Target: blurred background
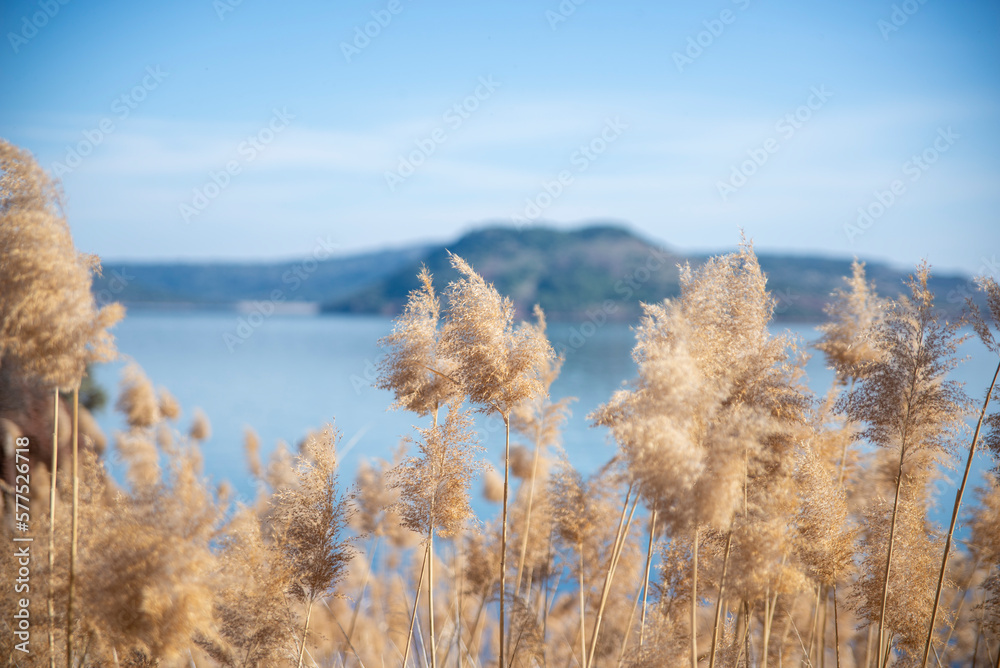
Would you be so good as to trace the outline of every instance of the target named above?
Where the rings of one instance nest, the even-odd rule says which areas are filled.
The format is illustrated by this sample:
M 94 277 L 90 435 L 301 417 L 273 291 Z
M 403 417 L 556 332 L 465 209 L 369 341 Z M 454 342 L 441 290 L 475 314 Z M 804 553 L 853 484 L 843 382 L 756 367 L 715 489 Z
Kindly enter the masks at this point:
M 751 0 L 677 3 L 573 1 L 443 3 L 381 0 L 345 3 L 202 0 L 162 3 L 31 1 L 3 2 L 4 49 L 0 49 L 2 136 L 33 151 L 43 165 L 61 173 L 77 245 L 108 260 L 299 257 L 328 235 L 343 253 L 421 241 L 445 241 L 489 220 L 510 224 L 564 170 L 574 181 L 539 216 L 560 226 L 610 219 L 689 252 L 732 247 L 742 226 L 760 249 L 881 258 L 907 267 L 926 256 L 937 268 L 975 272 L 996 248 L 1000 4 L 994 1 L 758 2 Z M 896 179 L 907 189 L 865 233 L 851 237 L 844 229 Z M 241 171 L 187 221 L 182 213 L 231 161 Z M 719 190 L 771 138 L 778 148 L 734 193 Z M 949 127 L 955 139 L 936 161 L 907 174 L 905 164 L 929 149 Z M 609 120 L 620 124 L 620 134 L 592 159 L 575 154 L 602 135 Z
M 549 1 L 492 3 L 442 3 L 395 0 L 330 4 L 216 0 L 145 3 L 5 2 L 0 10 L 5 43 L 0 49 L 0 135 L 29 151 L 64 184 L 66 213 L 79 249 L 102 256 L 106 274 L 95 286 L 99 301 L 125 301 L 131 313 L 117 329 L 120 348 L 190 408 L 202 406 L 215 426 L 205 468 L 248 494 L 252 487 L 238 454 L 244 427 L 258 429 L 268 450 L 280 438 L 293 443 L 335 415 L 354 456 L 387 456 L 412 423 L 410 416 L 383 412 L 391 397 L 371 387 L 379 337 L 386 334 L 421 261 L 446 285 L 445 248 L 462 252 L 524 311 L 538 301 L 554 316 L 551 337 L 568 361 L 556 394 L 581 396 L 567 431 L 567 451 L 585 471 L 613 452 L 583 417 L 634 372 L 629 354 L 639 304 L 676 293 L 676 264 L 735 248 L 742 229 L 755 245 L 776 297 L 776 312 L 808 346 L 825 299 L 856 256 L 866 261 L 882 292 L 895 296 L 906 273 L 923 258 L 934 266 L 939 302 L 956 311 L 975 273 L 998 276 L 1000 173 L 1000 2 L 922 0 L 826 3 Z M 960 372 L 976 396 L 990 380 L 979 355 Z M 824 394 L 832 377 L 817 357 L 809 365 L 812 390 Z M 114 394 L 120 363 L 95 369 L 97 380 Z M 122 422 L 107 408 L 98 417 L 109 433 Z

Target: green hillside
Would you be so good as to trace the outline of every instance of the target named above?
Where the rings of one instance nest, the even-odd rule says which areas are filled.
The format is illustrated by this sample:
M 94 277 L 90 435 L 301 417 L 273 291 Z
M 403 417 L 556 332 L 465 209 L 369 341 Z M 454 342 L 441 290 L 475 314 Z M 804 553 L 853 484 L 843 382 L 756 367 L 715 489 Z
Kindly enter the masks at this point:
M 534 226 L 521 230 L 500 225 L 475 230 L 448 244 L 420 245 L 342 257 L 266 263 L 105 263 L 103 276 L 95 280 L 94 290 L 100 301 L 118 300 L 129 306 L 228 308 L 239 302 L 272 299 L 277 290 L 281 301 L 320 304 L 322 312 L 395 315 L 402 309 L 411 290 L 415 289 L 421 263 L 430 268 L 440 293 L 457 277 L 448 260 L 449 251 L 461 256 L 500 291 L 515 301 L 520 317 L 526 317 L 537 302 L 553 320 L 581 320 L 599 313 L 600 319 L 635 322 L 640 313 L 640 302 L 655 302 L 678 294 L 678 264 L 704 262 L 705 256 L 687 256 L 643 238 L 620 226 L 598 225 L 572 230 Z M 831 292 L 842 285 L 842 277 L 850 273 L 850 259 L 760 254 L 759 259 L 776 302 L 775 317 L 779 320 L 818 321 Z M 931 282 L 939 307 L 951 315 L 958 315 L 970 284 L 965 276 L 936 275 Z M 882 295 L 897 296 L 908 271 L 870 262 L 866 270 Z
M 705 256 L 684 256 L 642 238 L 621 227 L 603 225 L 568 231 L 537 227 L 520 231 L 509 227 L 492 227 L 470 232 L 453 243 L 432 249 L 422 261 L 427 266 L 440 293 L 457 277 L 448 260 L 448 250 L 464 258 L 496 288 L 513 299 L 522 318 L 538 303 L 552 320 L 580 320 L 600 309 L 612 320 L 635 321 L 640 313 L 640 302 L 655 302 L 678 294 L 678 263 L 703 263 Z M 759 260 L 776 301 L 775 316 L 778 320 L 816 321 L 823 318 L 823 309 L 833 290 L 843 286 L 842 277 L 851 273 L 851 260 L 761 254 Z M 346 298 L 330 299 L 321 310 L 331 313 L 374 313 L 395 316 L 405 303 L 409 292 L 417 287 L 416 277 L 421 261 L 414 261 Z M 968 287 L 967 278 L 959 276 L 933 276 L 931 283 L 943 311 L 956 316 L 962 308 L 962 290 Z M 883 295 L 897 297 L 908 274 L 881 264 L 868 264 L 868 275 Z
M 95 278 L 94 291 L 101 301 L 116 300 L 126 304 L 167 305 L 173 304 L 226 306 L 242 301 L 271 299 L 275 290 L 280 291 L 284 302 L 323 302 L 348 296 L 390 273 L 423 257 L 429 250 L 423 246 L 412 246 L 407 248 L 324 259 L 307 258 L 302 260 L 272 263 L 132 263 L 110 262 L 104 264 L 102 276 Z
M 538 303 L 552 319 L 574 319 L 590 310 L 603 308 L 611 301 L 614 319 L 632 319 L 636 315 L 638 302 L 660 299 L 665 295 L 676 293 L 678 284 L 677 263 L 683 259 L 668 249 L 658 248 L 621 228 L 606 226 L 596 226 L 574 231 L 534 228 L 518 231 L 512 228 L 492 227 L 469 233 L 453 243 L 433 249 L 422 261 L 434 276 L 435 284 L 441 292 L 457 275 L 450 265 L 448 251 L 463 257 L 503 294 L 510 296 L 523 317 Z M 333 300 L 324 306 L 326 312 L 395 314 L 402 308 L 410 291 L 417 287 L 416 275 L 422 263 L 418 260 L 345 299 Z

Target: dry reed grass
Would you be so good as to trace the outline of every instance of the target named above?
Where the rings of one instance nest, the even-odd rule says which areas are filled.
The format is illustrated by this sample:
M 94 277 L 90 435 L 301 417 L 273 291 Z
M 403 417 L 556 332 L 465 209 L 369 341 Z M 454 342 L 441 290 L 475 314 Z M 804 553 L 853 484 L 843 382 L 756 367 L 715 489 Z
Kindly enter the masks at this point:
M 156 390 L 137 365 L 127 366 L 117 404 L 129 428 L 114 438 L 124 469 L 119 484 L 94 451 L 78 451 L 74 476 L 36 474 L 50 491 L 31 495 L 36 529 L 51 536 L 52 559 L 33 562 L 32 621 L 37 634 L 30 656 L 17 652 L 10 633 L 0 634 L 0 653 L 19 666 L 129 666 L 577 666 L 606 668 L 668 666 L 909 666 L 923 663 L 1000 665 L 1000 485 L 994 468 L 967 513 L 970 538 L 960 542 L 927 519 L 939 468 L 967 443 L 962 421 L 971 404 L 949 377 L 963 333 L 937 316 L 922 264 L 898 301 L 880 299 L 858 262 L 832 300 L 818 348 L 837 373 L 831 392 L 817 399 L 802 384 L 805 354 L 797 341 L 771 331 L 774 303 L 750 242 L 737 251 L 682 270 L 679 297 L 644 307 L 634 350 L 636 377 L 590 416 L 618 445 L 612 461 L 588 477 L 573 468 L 559 444 L 569 399 L 550 396 L 562 364 L 547 341 L 544 316 L 517 325 L 512 304 L 459 257 L 451 256 L 460 278 L 446 288 L 443 307 L 427 269 L 383 346 L 376 385 L 393 393 L 393 404 L 425 420 L 391 462 L 364 463 L 352 488 L 341 486 L 332 426 L 307 438 L 297 456 L 280 444 L 264 462 L 258 437 L 248 430 L 244 449 L 259 492 L 251 505 L 231 507 L 224 487 L 213 488 L 202 473 L 200 447 L 211 436 L 207 417 L 196 411 L 187 434 L 177 430 L 182 409 L 165 388 Z M 51 390 L 78 386 L 86 365 L 111 353 L 107 328 L 121 313 L 116 307 L 97 309 L 89 295 L 91 261 L 76 254 L 59 207 L 58 189 L 25 152 L 0 142 L 0 367 L 6 387 L 36 386 L 52 401 L 56 446 L 72 417 Z M 502 475 L 488 471 L 476 438 L 474 411 L 501 416 L 506 429 Z M 1000 290 L 994 280 L 979 280 L 989 311 L 969 310 L 971 326 L 992 353 L 999 354 Z M 1000 420 L 987 395 L 980 412 L 982 452 L 1000 455 Z M 497 519 L 474 517 L 470 483 L 481 474 L 501 508 Z M 19 564 L 2 549 L 0 577 L 13 582 Z M 4 439 L 20 433 L 23 411 L 2 421 Z M 3 610 L 15 609 L 14 592 L 3 588 Z M 955 518 L 960 510 L 964 480 L 956 493 Z M 978 426 L 966 462 L 976 456 Z

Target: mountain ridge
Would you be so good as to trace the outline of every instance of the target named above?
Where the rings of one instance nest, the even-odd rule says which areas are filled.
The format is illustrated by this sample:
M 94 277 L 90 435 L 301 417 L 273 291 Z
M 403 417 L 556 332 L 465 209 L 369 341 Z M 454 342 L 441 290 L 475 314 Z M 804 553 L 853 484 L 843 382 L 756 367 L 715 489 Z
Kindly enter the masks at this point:
M 537 302 L 552 320 L 577 321 L 599 312 L 610 320 L 635 321 L 641 313 L 640 302 L 657 302 L 677 295 L 679 288 L 679 265 L 688 262 L 695 266 L 706 260 L 710 254 L 685 254 L 650 240 L 618 224 L 598 224 L 567 230 L 538 225 L 521 229 L 495 224 L 476 228 L 447 243 L 430 243 L 324 259 L 308 258 L 299 261 L 261 262 L 107 263 L 103 277 L 95 278 L 94 291 L 100 302 L 116 300 L 135 307 L 232 308 L 241 303 L 263 300 L 317 303 L 321 313 L 396 315 L 401 311 L 410 291 L 418 287 L 417 274 L 422 264 L 432 272 L 438 293 L 457 277 L 447 253 L 460 255 L 501 292 L 513 299 L 519 317 L 526 317 Z M 834 289 L 845 286 L 841 278 L 850 274 L 851 260 L 817 256 L 763 253 L 757 255 L 775 302 L 775 320 L 816 321 L 824 318 L 823 309 Z M 939 310 L 956 318 L 970 289 L 969 277 L 956 274 L 932 275 L 930 287 L 936 293 Z M 867 275 L 884 297 L 897 297 L 908 274 L 881 262 L 867 262 Z

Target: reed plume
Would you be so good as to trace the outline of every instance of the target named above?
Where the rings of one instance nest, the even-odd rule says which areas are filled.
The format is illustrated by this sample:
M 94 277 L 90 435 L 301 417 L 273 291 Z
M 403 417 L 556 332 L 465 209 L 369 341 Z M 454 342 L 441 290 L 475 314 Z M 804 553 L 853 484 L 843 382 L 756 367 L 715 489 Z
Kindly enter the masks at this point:
M 393 486 L 399 489 L 401 506 L 400 514 L 403 525 L 426 538 L 435 535 L 452 536 L 459 532 L 474 515 L 469 503 L 469 489 L 471 482 L 486 465 L 476 456 L 483 451 L 473 431 L 470 412 L 461 409 L 460 401 L 453 399 L 448 408 L 448 413 L 444 423 L 436 427 L 416 429 L 421 439 L 416 443 L 421 456 L 410 458 L 392 473 Z
M 207 440 L 211 437 L 211 424 L 206 414 L 200 409 L 196 408 L 188 434 L 191 439 L 203 442 Z
M 77 551 L 78 445 L 78 404 L 79 388 L 89 363 L 110 360 L 115 354 L 112 336 L 108 331 L 125 313 L 119 303 L 98 308 L 91 293 L 92 273 L 101 271 L 98 258 L 76 252 L 62 209 L 60 188 L 37 164 L 31 154 L 0 139 L 0 274 L 0 355 L 0 365 L 12 362 L 27 376 L 50 388 L 74 390 L 74 413 L 72 437 L 73 513 L 70 561 L 72 566 Z M 51 471 L 50 526 L 54 532 L 57 451 L 57 432 L 55 428 Z M 71 583 L 68 617 L 72 621 L 73 588 Z M 71 646 L 68 642 L 67 665 L 72 663 Z M 50 637 L 50 652 L 54 646 Z
M 274 511 L 270 520 L 275 541 L 292 569 L 291 595 L 307 604 L 298 654 L 298 666 L 302 667 L 312 610 L 316 601 L 335 592 L 354 553 L 352 546 L 353 539 L 345 534 L 354 511 L 349 496 L 342 495 L 339 489 L 336 454 L 338 436 L 331 425 L 327 425 L 322 432 L 306 441 L 296 469 L 297 484 L 278 491 L 273 500 Z
M 175 397 L 165 388 L 160 387 L 157 393 L 158 407 L 160 415 L 169 420 L 175 421 L 181 416 L 181 408 Z
M 460 257 L 450 253 L 451 264 L 462 277 L 448 286 L 448 319 L 442 331 L 440 342 L 442 352 L 456 363 L 450 375 L 472 403 L 485 413 L 496 412 L 503 418 L 505 429 L 504 481 L 501 523 L 500 617 L 500 638 L 499 665 L 505 666 L 505 624 L 507 526 L 510 456 L 510 416 L 516 406 L 544 392 L 540 374 L 554 353 L 539 325 L 524 323 L 516 329 L 513 324 L 514 306 L 510 299 L 503 297 Z
M 579 638 L 581 654 L 580 666 L 588 666 L 585 625 L 586 615 L 585 592 L 587 588 L 585 543 L 595 535 L 597 518 L 593 508 L 594 499 L 589 495 L 581 475 L 570 464 L 564 455 L 559 462 L 555 472 L 551 479 L 553 506 L 552 510 L 555 530 L 564 543 L 576 552 L 578 560 L 574 566 L 579 584 Z
M 531 451 L 523 447 L 513 448 L 511 456 L 511 472 L 522 481 L 518 496 L 518 501 L 526 481 L 528 488 L 527 497 L 523 502 L 523 516 L 514 524 L 520 527 L 521 545 L 514 590 L 515 596 L 519 596 L 524 569 L 529 560 L 529 544 L 534 544 L 532 564 L 543 560 L 538 544 L 550 534 L 549 522 L 544 522 L 541 527 L 533 526 L 532 519 L 537 489 L 544 486 L 544 481 L 539 485 L 539 479 L 543 477 L 548 463 L 547 450 L 559 444 L 562 426 L 569 415 L 569 404 L 576 398 L 566 397 L 554 402 L 550 394 L 552 383 L 558 378 L 565 358 L 561 356 L 544 360 L 539 371 L 543 391 L 533 397 L 518 404 L 511 413 L 511 430 L 531 443 Z M 544 315 L 538 310 L 538 329 L 544 334 L 546 326 Z
M 797 553 L 807 567 L 806 574 L 815 581 L 827 587 L 834 586 L 852 567 L 856 532 L 849 522 L 846 492 L 837 482 L 836 473 L 811 450 L 805 450 L 800 453 L 796 469 L 797 488 L 801 496 L 795 523 L 798 544 Z
M 200 475 L 200 456 L 192 443 L 170 441 L 166 454 L 167 467 L 154 476 L 137 473 L 149 467 L 148 458 L 157 456 L 151 429 L 131 430 L 127 437 L 143 446 L 122 451 L 131 485 L 128 491 L 116 489 L 102 464 L 89 452 L 84 451 L 79 502 L 81 533 L 76 569 L 74 609 L 80 616 L 67 618 L 66 623 L 82 632 L 84 638 L 95 638 L 112 650 L 146 657 L 151 661 L 176 659 L 191 646 L 199 632 L 211 626 L 215 560 L 211 545 L 223 513 Z M 73 634 L 67 631 L 67 648 L 85 652 L 86 645 L 74 647 Z M 65 594 L 74 584 L 74 572 L 70 569 Z
M 403 525 L 423 537 L 428 568 L 428 608 L 431 657 L 431 666 L 437 665 L 433 594 L 434 590 L 434 535 L 453 536 L 459 533 L 474 515 L 469 503 L 469 488 L 472 480 L 485 465 L 477 456 L 482 450 L 472 430 L 471 413 L 462 410 L 458 399 L 452 399 L 448 406 L 448 413 L 444 424 L 427 429 L 417 429 L 421 439 L 417 444 L 421 457 L 408 459 L 393 473 L 394 485 L 400 490 L 401 516 Z
M 218 663 L 229 668 L 253 668 L 278 664 L 282 660 L 295 660 L 293 612 L 288 604 L 287 592 L 292 588 L 294 575 L 290 563 L 285 560 L 278 546 L 265 540 L 256 513 L 242 507 L 229 523 L 224 534 L 215 574 L 218 582 L 214 603 L 214 626 L 206 629 L 197 639 L 197 643 Z
M 1000 355 L 1000 342 L 993 333 L 993 329 L 1000 329 L 1000 285 L 991 277 L 977 277 L 976 283 L 979 290 L 984 294 L 988 309 L 986 315 L 982 314 L 971 298 L 967 300 L 969 321 L 977 335 L 988 350 L 996 355 Z M 993 379 L 987 390 L 977 426 L 977 431 L 985 426 L 983 433 L 983 447 L 996 460 L 1000 459 L 1000 411 L 987 412 L 1000 370 L 999 361 Z M 974 437 L 970 452 L 970 457 L 976 446 Z
M 987 417 L 987 412 L 1000 370 L 999 362 L 987 390 L 970 446 L 963 477 L 956 494 L 952 516 L 947 535 L 945 545 L 923 658 L 923 666 L 927 665 L 934 631 L 935 621 L 949 558 L 953 535 L 958 518 L 964 493 L 969 477 L 980 431 L 985 421 L 987 425 L 987 448 L 996 453 L 997 433 L 996 427 L 1000 422 L 997 412 Z M 996 355 L 1000 355 L 1000 344 L 995 340 L 991 328 L 971 298 L 967 298 L 971 323 L 978 336 L 987 348 Z M 1000 287 L 993 278 L 979 277 L 976 282 L 980 290 L 985 293 L 991 322 L 995 326 L 1000 326 Z
M 141 368 L 133 362 L 126 366 L 122 373 L 121 387 L 116 408 L 123 413 L 129 426 L 134 429 L 140 429 L 153 426 L 159 422 L 162 416 L 160 409 L 161 402 L 157 396 L 152 384 Z
M 792 454 L 802 437 L 809 398 L 801 385 L 801 363 L 792 340 L 767 332 L 774 306 L 751 244 L 744 241 L 737 253 L 711 259 L 695 271 L 689 266 L 681 268 L 681 294 L 677 299 L 643 307 L 644 312 L 633 353 L 640 374 L 630 388 L 617 392 L 610 402 L 592 415 L 597 424 L 608 426 L 619 445 L 623 461 L 655 516 L 674 536 L 689 535 L 693 539 L 691 573 L 696 588 L 698 536 L 703 525 L 734 532 L 725 543 L 735 540 L 735 549 L 725 549 L 725 556 L 741 560 L 737 585 L 745 597 L 772 596 L 774 585 L 793 583 L 780 555 L 791 552 L 791 537 L 784 519 L 794 506 Z M 697 664 L 697 597 L 691 597 L 691 665 Z M 762 555 L 765 548 L 776 552 Z
M 849 419 L 866 424 L 861 434 L 876 446 L 898 454 L 898 464 L 895 468 L 895 489 L 891 515 L 880 512 L 869 513 L 866 526 L 868 548 L 885 551 L 866 561 L 866 568 L 857 590 L 858 609 L 869 623 L 878 623 L 878 666 L 886 661 L 885 629 L 899 636 L 901 649 L 909 655 L 912 651 L 912 630 L 889 610 L 898 517 L 901 504 L 906 510 L 906 529 L 911 532 L 922 530 L 914 516 L 917 512 L 914 500 L 924 498 L 926 485 L 935 466 L 949 457 L 954 449 L 954 440 L 963 428 L 963 418 L 969 407 L 967 398 L 958 383 L 946 379 L 948 374 L 958 363 L 956 352 L 961 340 L 957 323 L 939 321 L 934 312 L 933 295 L 928 288 L 929 266 L 924 262 L 907 282 L 911 297 L 903 296 L 891 305 L 884 319 L 873 327 L 869 339 L 877 354 L 875 360 L 868 363 L 857 388 L 841 401 Z M 912 578 L 899 584 L 907 589 L 895 595 L 912 603 L 924 594 L 916 589 L 926 583 L 922 579 Z M 878 606 L 874 605 L 872 582 L 882 588 Z M 884 526 L 872 526 L 873 522 L 888 522 L 889 530 L 883 541 Z M 906 534 L 905 540 L 916 540 L 915 534 Z M 871 571 L 880 560 L 879 574 Z
M 824 309 L 828 321 L 816 328 L 823 333 L 814 346 L 824 353 L 829 366 L 835 370 L 837 380 L 841 385 L 856 379 L 877 356 L 877 351 L 867 339 L 867 334 L 881 318 L 886 304 L 876 293 L 874 284 L 867 281 L 864 263 L 855 259 L 852 264 L 852 276 L 844 279 L 848 289 L 838 288 L 831 294 L 832 299 Z
M 403 464 L 403 446 L 395 451 L 391 462 L 380 460 L 375 463 L 364 461 L 359 466 L 355 484 L 356 493 L 354 499 L 357 510 L 352 519 L 352 526 L 358 534 L 378 538 L 387 538 L 393 547 L 404 549 L 413 545 L 415 541 L 414 533 L 405 526 L 401 514 L 400 489 L 393 484 L 395 474 Z M 420 540 L 418 533 L 416 540 Z
M 432 414 L 436 425 L 438 410 L 459 392 L 459 387 L 448 376 L 453 367 L 452 361 L 442 352 L 440 342 L 440 301 L 434 290 L 432 276 L 423 265 L 418 276 L 422 287 L 411 292 L 402 314 L 395 319 L 392 333 L 379 340 L 379 346 L 387 352 L 379 362 L 376 387 L 393 391 L 395 398 L 392 408 L 403 408 L 422 416 Z
M 893 645 L 899 652 L 905 665 L 919 663 L 930 619 L 940 552 L 943 543 L 939 534 L 927 527 L 925 510 L 919 502 L 904 497 L 893 503 L 880 499 L 870 505 L 864 518 L 865 533 L 860 545 L 860 573 L 848 599 L 864 624 L 880 624 L 890 631 L 888 642 L 879 644 L 879 652 L 875 657 L 878 663 L 884 663 Z M 893 541 L 891 578 L 886 582 L 886 557 Z
M 17 359 L 26 374 L 39 378 L 46 386 L 67 389 L 79 386 L 88 363 L 109 360 L 114 356 L 113 338 L 108 331 L 124 314 L 122 307 L 116 303 L 98 309 L 91 294 L 92 273 L 100 270 L 96 257 L 78 253 L 74 247 L 68 225 L 63 215 L 60 189 L 37 164 L 28 152 L 0 139 L 0 247 L 3 251 L 0 266 L 0 283 L 5 287 L 0 293 L 0 363 L 8 357 Z

